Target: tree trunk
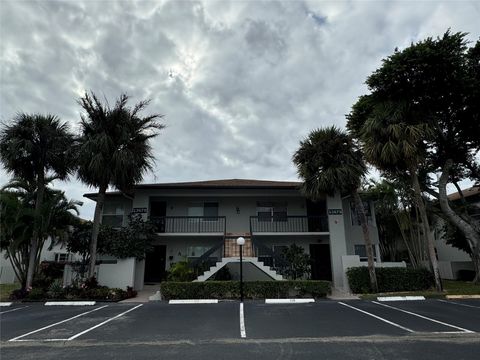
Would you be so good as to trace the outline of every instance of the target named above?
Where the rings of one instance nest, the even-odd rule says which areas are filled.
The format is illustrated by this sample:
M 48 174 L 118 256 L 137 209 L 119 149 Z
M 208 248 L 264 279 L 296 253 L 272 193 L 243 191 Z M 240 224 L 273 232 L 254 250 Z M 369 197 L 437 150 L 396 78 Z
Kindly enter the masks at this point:
M 368 268 L 370 280 L 370 284 L 372 289 L 374 293 L 378 293 L 378 286 L 376 274 L 375 269 L 374 259 L 373 246 L 370 238 L 368 226 L 364 208 L 363 203 L 357 190 L 353 194 L 355 203 L 355 207 L 360 219 L 366 250 L 368 263 Z
M 425 204 L 421 194 L 420 186 L 416 172 L 413 169 L 411 172 L 412 182 L 414 187 L 415 199 L 420 215 L 421 220 L 427 243 L 428 252 L 434 276 L 436 291 L 442 291 L 442 285 L 440 277 L 433 236 L 431 232 L 427 215 Z
M 97 255 L 97 249 L 98 237 L 100 225 L 100 219 L 102 212 L 105 199 L 105 194 L 108 186 L 102 186 L 99 190 L 95 208 L 93 225 L 91 242 L 90 243 L 90 260 L 88 276 L 91 277 L 95 277 L 95 271 Z
M 37 181 L 37 193 L 35 205 L 34 218 L 34 227 L 32 237 L 30 242 L 29 257 L 25 287 L 27 290 L 31 289 L 34 275 L 36 271 L 36 259 L 38 248 L 39 242 L 39 238 L 41 234 L 42 220 L 42 210 L 45 187 L 45 185 L 43 173 L 39 173 Z
M 479 249 L 480 245 L 480 234 L 473 225 L 466 221 L 460 216 L 452 210 L 449 204 L 446 189 L 450 170 L 453 165 L 453 161 L 449 159 L 445 162 L 439 181 L 439 201 L 441 209 L 450 222 L 458 228 L 464 235 L 470 247 L 472 254 L 471 254 L 476 273 L 476 282 L 480 281 L 479 276 L 479 261 L 478 261 L 480 253 Z

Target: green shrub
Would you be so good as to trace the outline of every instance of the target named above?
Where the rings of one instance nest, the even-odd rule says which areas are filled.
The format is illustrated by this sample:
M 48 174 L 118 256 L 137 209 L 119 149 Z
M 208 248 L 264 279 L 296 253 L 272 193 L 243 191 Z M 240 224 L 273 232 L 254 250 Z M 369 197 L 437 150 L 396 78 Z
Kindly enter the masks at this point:
M 54 299 L 60 299 L 64 297 L 65 290 L 63 287 L 62 281 L 60 280 L 55 280 L 49 287 L 47 293 L 48 297 Z
M 29 291 L 28 295 L 26 297 L 27 300 L 42 300 L 46 298 L 46 294 L 43 288 L 33 288 L 33 289 Z
M 433 286 L 433 277 L 430 271 L 426 269 L 419 269 L 395 267 L 393 268 L 376 268 L 377 282 L 378 282 L 379 292 L 389 292 L 408 291 L 427 290 Z M 351 291 L 354 293 L 373 293 L 370 284 L 369 275 L 367 267 L 356 267 L 347 269 L 347 275 Z
M 326 281 L 250 281 L 244 283 L 244 297 L 251 299 L 278 298 L 293 297 L 310 297 L 321 298 L 326 296 L 330 291 L 330 282 Z M 237 281 L 208 281 L 204 282 L 165 282 L 161 283 L 161 293 L 164 299 L 168 300 L 173 299 L 203 299 L 207 298 L 222 299 L 238 299 L 240 296 L 240 283 Z
M 171 266 L 168 277 L 168 281 L 182 282 L 186 282 L 191 281 L 195 278 L 195 275 L 193 270 L 190 266 L 188 262 L 189 261 L 179 261 Z

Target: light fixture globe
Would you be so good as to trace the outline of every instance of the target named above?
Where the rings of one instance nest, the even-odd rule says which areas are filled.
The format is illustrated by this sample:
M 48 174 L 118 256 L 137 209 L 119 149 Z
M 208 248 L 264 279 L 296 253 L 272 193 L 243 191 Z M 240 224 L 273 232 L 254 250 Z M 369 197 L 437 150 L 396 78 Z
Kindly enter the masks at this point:
M 245 243 L 245 239 L 242 237 L 238 237 L 236 240 L 237 245 L 243 246 Z

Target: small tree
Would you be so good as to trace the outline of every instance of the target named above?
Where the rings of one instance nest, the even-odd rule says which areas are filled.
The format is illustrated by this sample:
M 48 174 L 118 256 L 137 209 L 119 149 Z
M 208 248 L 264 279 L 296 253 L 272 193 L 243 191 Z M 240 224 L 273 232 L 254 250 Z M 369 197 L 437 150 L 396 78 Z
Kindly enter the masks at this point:
M 281 255 L 284 260 L 283 262 L 285 265 L 283 269 L 282 268 L 282 273 L 290 279 L 296 280 L 297 279 L 308 278 L 311 276 L 311 272 L 310 259 L 308 255 L 304 253 L 304 248 L 294 244 L 287 247 Z
M 38 245 L 35 249 L 31 249 L 31 237 L 34 231 L 33 221 L 35 214 L 34 204 L 32 200 L 36 198 L 35 192 L 23 182 L 15 181 L 8 185 L 9 190 L 3 190 L 0 194 L 1 225 L 0 230 L 0 248 L 6 252 L 7 257 L 11 263 L 17 277 L 25 289 L 27 281 L 29 261 L 31 256 L 35 258 L 34 267 L 38 267 L 41 252 L 45 243 L 49 238 L 53 243 L 66 239 L 70 227 L 78 221 L 74 213 L 78 213 L 77 206 L 78 202 L 67 200 L 63 192 L 53 190 L 47 187 L 45 191 L 41 214 L 43 219 L 42 226 L 38 231 L 39 240 Z M 22 183 L 24 187 L 19 187 Z

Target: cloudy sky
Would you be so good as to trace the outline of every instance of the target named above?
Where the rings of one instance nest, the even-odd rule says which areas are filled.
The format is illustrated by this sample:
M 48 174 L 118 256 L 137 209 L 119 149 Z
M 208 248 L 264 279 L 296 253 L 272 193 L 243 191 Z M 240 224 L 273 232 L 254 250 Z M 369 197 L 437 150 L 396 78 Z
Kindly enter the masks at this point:
M 16 1 L 0 0 L 0 120 L 7 123 L 18 111 L 56 114 L 78 131 L 79 107 L 75 101 L 87 90 L 91 90 L 112 102 L 124 91 L 135 101 L 152 99 L 147 112 L 162 113 L 167 127 L 153 143 L 156 159 L 155 171 L 145 177 L 144 182 L 187 181 L 226 178 L 247 178 L 289 180 L 298 178 L 290 158 L 301 140 L 315 127 L 333 124 L 343 127 L 351 105 L 366 89 L 364 81 L 396 47 L 402 48 L 425 37 L 441 35 L 446 30 L 469 32 L 472 41 L 480 37 L 480 1 L 403 1 L 399 2 L 365 1 L 332 2 L 320 1 L 246 1 L 222 2 L 152 1 Z M 81 200 L 83 193 L 93 190 L 73 179 L 67 183 L 54 184 L 65 191 L 68 197 Z M 94 203 L 86 199 L 80 215 L 92 219 Z M 8 175 L 0 168 L 1 184 L 8 182 Z

